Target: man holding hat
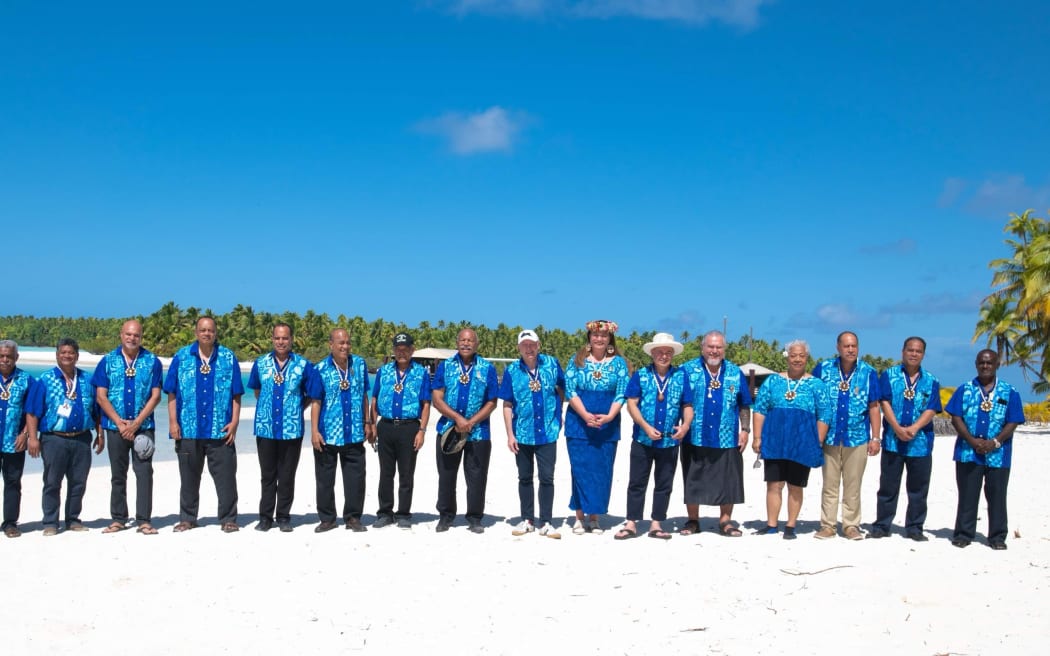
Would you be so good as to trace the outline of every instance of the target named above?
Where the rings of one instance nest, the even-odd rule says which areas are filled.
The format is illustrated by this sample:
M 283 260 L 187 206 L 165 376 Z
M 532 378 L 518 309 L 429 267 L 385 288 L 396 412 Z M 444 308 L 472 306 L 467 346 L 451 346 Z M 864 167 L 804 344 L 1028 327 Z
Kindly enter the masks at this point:
M 533 471 L 538 468 L 539 486 L 539 535 L 560 540 L 560 535 L 552 526 L 554 487 L 554 473 L 565 386 L 564 372 L 556 358 L 539 352 L 539 337 L 534 330 L 522 330 L 517 337 L 520 359 L 506 367 L 500 389 L 509 448 L 515 455 L 518 472 L 521 521 L 512 531 L 512 535 L 519 536 L 536 531 L 537 518 L 535 512 Z
M 430 401 L 430 376 L 426 368 L 412 360 L 414 340 L 409 334 L 402 332 L 393 337 L 394 361 L 383 365 L 376 374 L 372 397 L 371 417 L 380 417 L 375 429 L 374 439 L 378 439 L 378 452 L 380 467 L 376 528 L 382 528 L 396 522 L 399 528 L 411 529 L 411 508 L 417 452 L 423 445 L 425 428 L 429 419 Z M 395 470 L 398 474 L 398 510 L 394 513 L 394 498 L 393 481 Z
M 439 479 L 438 486 L 437 510 L 440 515 L 436 532 L 446 532 L 453 522 L 456 514 L 456 488 L 459 466 L 462 459 L 467 491 L 467 518 L 470 532 L 481 533 L 485 530 L 481 525 L 485 504 L 485 496 L 491 451 L 489 417 L 495 408 L 498 394 L 498 382 L 495 369 L 490 362 L 476 354 L 478 339 L 474 330 L 465 327 L 457 334 L 457 354 L 437 364 L 432 391 L 432 405 L 442 416 L 437 425 L 436 461 Z
M 155 423 L 153 413 L 161 398 L 162 368 L 158 358 L 142 346 L 143 327 L 139 321 L 129 320 L 122 325 L 120 332 L 120 346 L 105 355 L 96 366 L 91 383 L 96 387 L 96 400 L 102 413 L 101 425 L 105 434 L 111 469 L 111 496 L 110 500 L 111 524 L 102 532 L 113 533 L 124 530 L 128 525 L 127 476 L 130 462 L 136 481 L 136 521 L 138 533 L 148 535 L 157 534 L 151 523 L 153 484 L 152 461 Z
M 702 356 L 682 365 L 694 395 L 694 414 L 690 435 L 682 444 L 681 454 L 688 520 L 680 532 L 684 536 L 699 532 L 699 504 L 720 506 L 719 529 L 723 536 L 738 537 L 742 534 L 737 523 L 732 521 L 733 505 L 744 501 L 743 471 L 743 452 L 749 440 L 752 398 L 747 384 L 738 366 L 725 359 L 725 337 L 720 331 L 709 331 L 702 339 Z
M 688 379 L 682 369 L 672 365 L 673 358 L 682 353 L 684 347 L 668 333 L 656 333 L 651 341 L 643 346 L 643 351 L 652 357 L 652 364 L 635 372 L 628 383 L 625 395 L 628 411 L 635 423 L 630 455 L 630 469 L 627 500 L 627 520 L 624 527 L 616 534 L 615 539 L 621 540 L 638 536 L 637 524 L 642 518 L 645 496 L 651 470 L 655 467 L 653 500 L 649 538 L 668 539 L 672 536 L 663 530 L 660 523 L 666 519 L 681 440 L 689 432 L 693 417 L 693 397 Z

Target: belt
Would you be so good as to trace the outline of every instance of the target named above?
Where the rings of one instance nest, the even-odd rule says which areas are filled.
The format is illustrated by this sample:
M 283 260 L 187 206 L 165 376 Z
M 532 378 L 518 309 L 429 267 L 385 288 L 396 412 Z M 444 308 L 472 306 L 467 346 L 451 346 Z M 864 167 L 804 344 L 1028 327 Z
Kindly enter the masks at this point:
M 380 423 L 383 423 L 395 425 L 401 425 L 413 423 L 419 423 L 419 418 L 397 419 L 390 419 L 385 417 L 380 419 Z
M 86 435 L 90 436 L 90 430 L 85 430 L 81 431 L 69 432 L 51 431 L 47 431 L 44 433 L 52 434 L 61 437 L 65 438 L 69 438 L 78 437 L 86 434 Z

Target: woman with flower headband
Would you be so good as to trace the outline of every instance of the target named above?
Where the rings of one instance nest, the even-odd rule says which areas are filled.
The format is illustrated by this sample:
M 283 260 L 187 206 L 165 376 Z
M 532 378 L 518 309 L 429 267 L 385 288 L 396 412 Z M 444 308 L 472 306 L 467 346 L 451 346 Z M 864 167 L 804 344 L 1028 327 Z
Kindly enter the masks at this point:
M 769 535 L 778 533 L 778 521 L 785 483 L 788 488 L 788 515 L 783 539 L 795 539 L 796 524 L 811 468 L 823 466 L 822 448 L 835 410 L 824 382 L 806 372 L 810 349 L 805 341 L 795 340 L 787 345 L 787 372 L 769 376 L 758 391 L 753 412 L 753 449 L 765 460 L 767 526 L 758 530 L 758 534 Z
M 569 506 L 577 514 L 573 534 L 602 533 L 597 515 L 607 513 L 617 444 L 620 437 L 620 413 L 630 375 L 627 362 L 617 351 L 614 335 L 618 328 L 616 322 L 597 320 L 586 323 L 588 344 L 580 349 L 566 369 L 566 395 L 569 405 L 565 419 L 565 434 L 572 475 L 572 494 Z

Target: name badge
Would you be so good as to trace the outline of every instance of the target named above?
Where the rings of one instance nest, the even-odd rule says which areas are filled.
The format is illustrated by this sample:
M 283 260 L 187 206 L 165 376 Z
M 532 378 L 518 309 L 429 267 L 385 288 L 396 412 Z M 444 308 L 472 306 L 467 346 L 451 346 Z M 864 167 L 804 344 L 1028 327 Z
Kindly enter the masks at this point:
M 68 402 L 64 402 L 57 410 L 57 416 L 63 418 L 69 418 L 71 414 L 73 409 L 72 405 Z

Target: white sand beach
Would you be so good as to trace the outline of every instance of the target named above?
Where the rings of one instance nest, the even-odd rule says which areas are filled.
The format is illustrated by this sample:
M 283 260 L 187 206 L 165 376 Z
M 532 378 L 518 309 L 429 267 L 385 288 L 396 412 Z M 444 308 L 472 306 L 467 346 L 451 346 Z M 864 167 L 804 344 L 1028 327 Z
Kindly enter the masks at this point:
M 413 528 L 317 534 L 312 459 L 305 448 L 298 473 L 293 534 L 254 532 L 259 491 L 257 459 L 251 453 L 239 458 L 240 533 L 223 535 L 214 518 L 216 499 L 207 473 L 202 483 L 201 528 L 180 535 L 172 532 L 178 513 L 178 465 L 169 459 L 156 464 L 154 507 L 158 536 L 100 532 L 108 524 L 109 474 L 106 453 L 95 458 L 82 515 L 91 532 L 41 536 L 40 473 L 25 475 L 20 539 L 0 539 L 9 571 L 3 582 L 9 605 L 0 622 L 6 652 L 20 654 L 355 653 L 404 654 L 414 650 L 467 654 L 596 653 L 838 654 L 842 653 L 951 654 L 1040 654 L 1050 638 L 1046 599 L 1050 586 L 1050 517 L 1041 504 L 1050 457 L 1045 430 L 1022 430 L 1017 438 L 1011 484 L 1009 551 L 995 552 L 981 542 L 986 523 L 982 506 L 978 542 L 963 550 L 949 544 L 956 500 L 951 438 L 938 438 L 927 528 L 931 541 L 919 544 L 896 535 L 885 540 L 813 540 L 819 514 L 820 472 L 814 472 L 806 493 L 798 541 L 749 534 L 735 540 L 717 535 L 715 508 L 702 508 L 702 532 L 698 536 L 614 541 L 612 533 L 576 536 L 563 524 L 561 540 L 509 534 L 518 509 L 516 473 L 500 421 L 495 421 L 485 534 L 469 534 L 461 515 L 451 532 L 435 534 L 436 478 L 432 429 L 417 465 Z M 630 421 L 625 417 L 607 529 L 622 522 L 625 505 Z M 747 530 L 764 523 L 764 488 L 760 471 L 746 469 L 747 502 L 734 513 Z M 568 517 L 569 461 L 562 445 L 557 466 L 555 514 Z M 379 461 L 369 452 L 365 525 L 374 522 Z M 865 526 L 873 518 L 878 459 L 870 459 L 863 492 Z M 678 479 L 670 512 L 675 528 L 685 523 Z M 250 440 L 250 420 L 243 422 L 239 441 Z

